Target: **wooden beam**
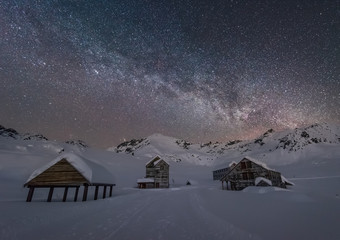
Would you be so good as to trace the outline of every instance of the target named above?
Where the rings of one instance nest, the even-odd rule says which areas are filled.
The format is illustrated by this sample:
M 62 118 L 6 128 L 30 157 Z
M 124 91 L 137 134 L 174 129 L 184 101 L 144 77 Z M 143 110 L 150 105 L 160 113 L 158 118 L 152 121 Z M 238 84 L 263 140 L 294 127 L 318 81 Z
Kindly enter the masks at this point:
M 104 186 L 103 193 L 103 199 L 105 199 L 106 195 L 106 190 L 107 186 Z
M 35 188 L 31 186 L 30 185 L 28 195 L 26 201 L 27 202 L 31 202 L 33 196 L 34 190 Z
M 98 194 L 99 186 L 95 186 L 95 191 L 94 200 L 97 200 L 98 198 Z
M 54 189 L 54 187 L 50 187 L 49 193 L 48 196 L 47 202 L 51 202 Z
M 84 188 L 83 197 L 82 201 L 86 201 L 87 199 L 88 189 L 88 185 L 85 185 Z
M 109 196 L 112 197 L 112 192 L 113 186 L 110 186 L 110 191 Z
M 79 187 L 78 185 L 76 188 L 74 199 L 74 202 L 76 202 L 78 197 Z
M 69 187 L 65 187 L 63 198 L 63 202 L 65 202 L 67 198 L 68 190 Z

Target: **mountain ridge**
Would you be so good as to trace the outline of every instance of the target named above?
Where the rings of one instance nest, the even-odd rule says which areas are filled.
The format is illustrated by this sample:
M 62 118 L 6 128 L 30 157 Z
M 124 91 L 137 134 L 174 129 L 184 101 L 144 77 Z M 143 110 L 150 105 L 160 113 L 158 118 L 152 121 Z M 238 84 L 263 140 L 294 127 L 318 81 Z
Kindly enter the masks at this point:
M 293 159 L 300 154 L 306 151 L 306 149 L 322 144 L 340 145 L 340 126 L 324 123 L 317 123 L 309 126 L 281 131 L 277 131 L 270 129 L 260 136 L 251 140 L 235 140 L 223 143 L 217 142 L 214 143 L 210 142 L 202 144 L 195 144 L 187 141 L 166 136 L 159 134 L 154 134 L 146 138 L 138 139 L 133 139 L 120 144 L 116 147 L 109 148 L 108 150 L 118 153 L 125 153 L 140 156 L 162 155 L 163 157 L 178 161 L 185 159 L 190 162 L 193 162 L 204 165 L 208 165 L 215 160 L 215 163 L 223 161 L 218 159 L 234 158 L 238 159 L 243 156 L 249 155 L 266 160 L 266 155 L 272 156 L 282 155 L 286 155 Z

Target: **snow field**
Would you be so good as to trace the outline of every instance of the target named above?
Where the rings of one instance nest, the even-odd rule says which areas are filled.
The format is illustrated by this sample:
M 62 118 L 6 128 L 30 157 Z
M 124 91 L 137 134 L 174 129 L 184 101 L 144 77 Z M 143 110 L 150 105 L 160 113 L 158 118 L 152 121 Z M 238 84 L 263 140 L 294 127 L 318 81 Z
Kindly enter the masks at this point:
M 51 203 L 46 203 L 48 189 L 37 189 L 31 203 L 25 202 L 28 191 L 23 185 L 32 173 L 58 156 L 56 149 L 63 147 L 55 144 L 33 142 L 8 141 L 0 140 L 0 239 L 73 239 L 138 239 L 142 240 L 165 239 L 194 240 L 217 239 L 321 239 L 340 239 L 339 219 L 340 213 L 340 173 L 339 150 L 333 146 L 316 149 L 317 155 L 308 155 L 290 164 L 283 164 L 286 158 L 277 158 L 278 164 L 273 166 L 296 185 L 287 189 L 282 189 L 271 187 L 251 187 L 241 191 L 221 191 L 221 182 L 212 180 L 212 172 L 217 166 L 197 165 L 191 162 L 170 162 L 170 189 L 136 189 L 136 180 L 145 176 L 145 163 L 151 159 L 145 155 L 133 156 L 92 149 L 81 151 L 76 148 L 69 148 L 68 151 L 73 151 L 105 167 L 115 177 L 114 181 L 117 185 L 114 189 L 112 198 L 93 200 L 94 189 L 90 190 L 87 202 L 72 202 L 73 192 L 71 188 L 67 202 L 61 202 L 62 190 L 56 190 Z M 186 186 L 187 179 L 191 181 L 192 186 Z M 227 159 L 225 167 L 232 161 Z M 27 148 L 16 148 L 21 145 Z

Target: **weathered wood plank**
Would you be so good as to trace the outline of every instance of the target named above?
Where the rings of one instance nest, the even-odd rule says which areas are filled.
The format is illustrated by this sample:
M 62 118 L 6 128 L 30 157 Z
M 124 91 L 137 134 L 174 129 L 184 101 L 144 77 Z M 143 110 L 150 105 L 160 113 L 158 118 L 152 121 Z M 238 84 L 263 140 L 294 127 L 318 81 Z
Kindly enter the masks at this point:
M 68 162 L 64 159 L 49 168 L 45 171 L 30 181 L 27 185 L 40 184 L 48 184 L 59 183 L 57 184 L 66 183 L 88 183 L 88 181 Z

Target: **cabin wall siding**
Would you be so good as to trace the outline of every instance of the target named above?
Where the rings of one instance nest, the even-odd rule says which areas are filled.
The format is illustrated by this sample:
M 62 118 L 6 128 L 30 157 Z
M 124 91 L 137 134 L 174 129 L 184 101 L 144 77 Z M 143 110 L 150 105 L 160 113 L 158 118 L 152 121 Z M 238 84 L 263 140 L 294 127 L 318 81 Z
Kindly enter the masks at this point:
M 27 185 L 51 185 L 55 184 L 56 185 L 61 184 L 59 185 L 66 184 L 81 184 L 88 183 L 88 182 L 67 160 L 63 159 L 62 160 L 58 162 L 37 176 L 30 181 Z
M 159 161 L 156 165 L 151 164 L 155 161 L 159 160 L 160 158 L 156 157 L 158 158 L 156 158 L 146 166 L 146 178 L 153 178 L 154 180 L 154 187 L 164 188 L 168 188 L 169 186 L 169 165 L 163 160 Z
M 258 177 L 262 177 L 267 179 L 271 181 L 273 186 L 285 188 L 286 187 L 284 183 L 282 183 L 281 177 L 281 173 L 271 170 L 267 169 L 262 166 L 251 161 L 247 159 L 243 159 L 230 171 L 222 181 L 231 182 L 234 189 L 237 190 L 241 190 L 249 186 L 255 186 L 255 179 Z

